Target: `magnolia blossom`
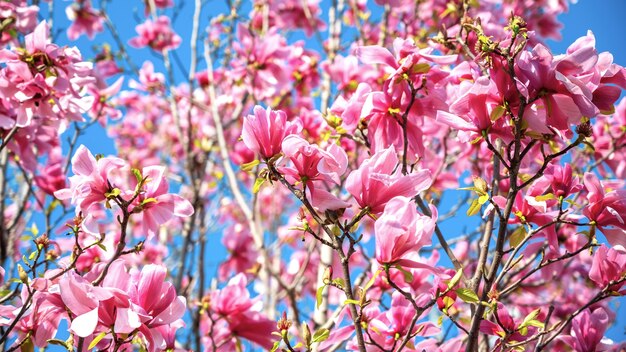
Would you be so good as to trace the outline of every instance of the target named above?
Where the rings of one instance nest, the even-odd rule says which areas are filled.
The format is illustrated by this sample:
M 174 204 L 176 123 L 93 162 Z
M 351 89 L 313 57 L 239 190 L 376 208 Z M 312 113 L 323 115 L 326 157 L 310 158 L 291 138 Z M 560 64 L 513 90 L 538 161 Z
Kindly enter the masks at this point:
M 206 340 L 212 340 L 213 344 L 221 346 L 220 352 L 234 349 L 233 337 L 242 337 L 266 349 L 271 349 L 274 339 L 271 334 L 276 328 L 276 323 L 261 313 L 261 297 L 251 299 L 248 290 L 246 289 L 247 281 L 244 274 L 240 273 L 231 279 L 223 289 L 212 292 L 210 296 L 211 312 L 214 316 L 212 320 L 217 322 L 215 327 L 212 322 L 206 322 L 202 329 L 206 335 L 209 329 L 215 333 L 211 336 L 207 336 Z M 207 341 L 210 347 L 212 342 Z
M 329 182 L 340 184 L 340 176 L 345 172 L 348 160 L 345 151 L 340 147 L 333 143 L 330 144 L 327 150 L 323 150 L 316 146 L 310 144 L 300 137 L 295 135 L 292 135 L 285 138 L 282 144 L 283 151 L 285 155 L 292 163 L 292 167 L 287 166 L 278 168 L 280 172 L 284 173 L 288 180 L 295 182 L 300 182 L 306 186 L 306 190 L 313 206 L 321 210 L 332 210 L 349 207 L 350 204 L 341 200 L 324 189 L 324 183 Z
M 352 194 L 358 205 L 362 208 L 369 207 L 371 213 L 376 215 L 382 213 L 388 201 L 397 196 L 413 197 L 430 186 L 432 181 L 429 170 L 420 170 L 403 176 L 398 166 L 398 158 L 394 149 L 390 147 L 373 155 L 370 159 L 365 160 L 358 169 L 351 172 L 346 179 L 346 190 Z
M 136 26 L 136 30 L 139 35 L 140 36 L 130 39 L 129 44 L 134 47 L 140 48 L 148 46 L 152 49 L 158 52 L 162 52 L 166 50 L 172 50 L 177 48 L 181 42 L 181 38 L 172 29 L 170 25 L 170 19 L 165 16 L 160 16 L 154 21 L 148 19 L 142 24 Z
M 598 308 L 594 310 L 588 309 L 573 319 L 572 324 L 571 336 L 564 336 L 559 338 L 568 344 L 576 352 L 610 351 L 614 350 L 611 345 L 602 342 L 605 330 L 609 327 L 609 318 L 604 308 Z
M 423 247 L 431 244 L 431 238 L 435 228 L 437 217 L 437 209 L 433 206 L 429 207 L 432 213 L 432 217 L 419 215 L 414 204 L 409 197 L 399 196 L 390 200 L 386 205 L 383 213 L 375 224 L 376 246 L 376 258 L 380 264 L 396 265 L 395 264 L 405 267 L 418 268 L 431 268 L 430 266 L 416 261 L 416 253 Z
M 297 133 L 301 130 L 301 125 L 299 119 L 288 123 L 286 114 L 281 111 L 274 111 L 270 108 L 264 109 L 260 106 L 255 106 L 254 111 L 254 115 L 248 115 L 244 118 L 242 134 L 241 136 L 244 143 L 249 149 L 261 155 L 261 157 L 267 160 L 280 153 L 282 147 L 282 143 L 286 136 Z
M 608 248 L 602 244 L 596 251 L 593 258 L 591 269 L 589 272 L 589 278 L 593 281 L 600 287 L 604 287 L 613 281 L 616 281 L 622 278 L 626 273 L 626 251 L 623 247 L 619 245 L 612 248 Z M 611 290 L 618 291 L 626 283 L 622 282 L 623 283 L 611 286 Z
M 174 217 L 189 217 L 194 213 L 194 209 L 189 201 L 176 194 L 168 193 L 169 186 L 165 174 L 165 167 L 159 166 L 151 166 L 143 169 L 142 174 L 147 179 L 144 191 L 140 193 L 136 200 L 136 205 L 132 211 L 141 213 L 145 232 L 153 234 L 158 230 L 159 226 L 165 223 Z
M 80 35 L 85 34 L 91 39 L 93 39 L 96 33 L 103 31 L 103 18 L 97 10 L 93 9 L 90 0 L 80 0 L 77 2 L 72 4 L 66 8 L 66 16 L 72 21 L 72 25 L 67 30 L 67 35 L 70 40 L 76 40 Z
M 76 204 L 76 213 L 84 212 L 87 215 L 92 204 L 104 201 L 106 198 L 105 194 L 111 191 L 115 184 L 113 181 L 113 172 L 118 171 L 127 164 L 121 159 L 113 157 L 104 157 L 97 160 L 92 154 L 84 145 L 80 145 L 71 160 L 72 168 L 74 176 L 70 177 L 70 187 L 59 190 L 54 193 L 57 198 L 63 200 L 71 199 L 71 203 Z
M 614 190 L 607 193 L 603 184 L 594 173 L 585 173 L 584 178 L 584 185 L 588 192 L 587 197 L 589 203 L 583 210 L 583 214 L 591 220 L 595 222 L 595 224 L 606 237 L 610 244 L 614 246 L 619 245 L 626 246 L 626 223 L 623 217 L 626 212 L 626 190 Z

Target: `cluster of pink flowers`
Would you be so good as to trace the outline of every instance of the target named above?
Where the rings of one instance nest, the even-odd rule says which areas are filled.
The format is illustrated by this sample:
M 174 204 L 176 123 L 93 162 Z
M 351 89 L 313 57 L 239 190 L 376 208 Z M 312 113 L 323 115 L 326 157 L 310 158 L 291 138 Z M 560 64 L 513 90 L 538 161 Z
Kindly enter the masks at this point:
M 168 336 L 182 326 L 182 318 L 186 310 L 185 297 L 177 296 L 173 285 L 165 281 L 166 271 L 165 267 L 157 265 L 145 265 L 141 271 L 128 270 L 123 260 L 117 260 L 110 265 L 109 273 L 102 282 L 101 287 L 91 284 L 101 273 L 106 263 L 100 263 L 87 273 L 82 276 L 71 270 L 59 276 L 60 269 L 49 271 L 44 278 L 34 279 L 30 285 L 35 292 L 32 298 L 34 309 L 28 310 L 19 321 L 17 328 L 19 335 L 31 334 L 34 338 L 33 344 L 38 347 L 45 347 L 50 339 L 55 337 L 61 320 L 68 320 L 71 332 L 89 344 L 99 335 L 103 335 L 96 344 L 98 349 L 129 348 L 131 342 L 126 338 L 139 332 L 145 339 L 145 345 L 149 351 L 161 351 L 174 347 Z M 0 314 L 3 318 L 0 325 L 7 326 L 21 307 L 0 306 Z M 25 285 L 22 294 L 22 304 L 27 304 L 29 294 Z M 78 338 L 73 342 L 78 344 Z
M 160 166 L 152 166 L 131 172 L 129 166 L 124 160 L 113 157 L 102 157 L 97 160 L 85 146 L 81 145 L 76 152 L 72 159 L 72 169 L 75 175 L 70 178 L 70 187 L 55 191 L 55 196 L 62 200 L 70 200 L 75 207 L 77 216 L 84 216 L 82 223 L 84 231 L 96 235 L 100 233 L 98 223 L 102 214 L 98 212 L 104 203 L 110 208 L 110 203 L 114 201 L 127 212 L 140 215 L 146 234 L 155 234 L 160 226 L 175 217 L 189 217 L 194 211 L 189 201 L 176 194 L 168 193 L 168 183 L 165 177 L 165 168 Z
M 60 344 L 70 349 L 181 351 L 186 348 L 226 351 L 260 348 L 266 350 L 404 350 L 453 352 L 487 346 L 489 350 L 534 349 L 576 351 L 617 350 L 625 345 L 604 338 L 616 315 L 608 297 L 626 295 L 626 99 L 614 106 L 626 85 L 626 70 L 608 53 L 598 53 L 592 32 L 578 39 L 561 55 L 553 54 L 543 40 L 560 37 L 557 16 L 568 9 L 569 1 L 353 0 L 333 2 L 327 10 L 319 0 L 254 1 L 251 8 L 234 0 L 224 14 L 206 19 L 203 0 L 194 8 L 192 66 L 181 84 L 183 40 L 175 29 L 187 13 L 171 0 L 142 0 L 143 17 L 129 41 L 114 30 L 106 5 L 77 0 L 67 6 L 67 37 L 72 41 L 110 29 L 116 43 L 97 47 L 93 63 L 83 59 L 78 49 L 53 44 L 47 22 L 36 23 L 38 7 L 14 0 L 0 4 L 0 139 L 0 193 L 4 197 L 0 217 L 0 258 L 17 265 L 0 267 L 0 285 L 9 292 L 0 305 L 0 342 L 24 349 Z M 118 156 L 95 155 L 78 140 L 86 127 L 99 124 L 114 141 Z M 139 63 L 125 45 L 157 55 L 158 60 Z M 67 129 L 75 135 L 67 142 L 74 155 L 67 161 L 60 138 Z M 314 50 L 308 41 L 293 41 L 291 34 L 319 40 L 323 50 Z M 225 249 L 224 258 L 213 258 L 220 240 Z M 458 225 L 464 213 L 476 220 Z M 212 60 L 203 63 L 203 48 Z M 447 323 L 457 327 L 442 334 Z M 240 16 L 249 9 L 249 22 Z M 380 16 L 370 9 L 380 5 Z M 56 331 L 66 323 L 68 332 Z

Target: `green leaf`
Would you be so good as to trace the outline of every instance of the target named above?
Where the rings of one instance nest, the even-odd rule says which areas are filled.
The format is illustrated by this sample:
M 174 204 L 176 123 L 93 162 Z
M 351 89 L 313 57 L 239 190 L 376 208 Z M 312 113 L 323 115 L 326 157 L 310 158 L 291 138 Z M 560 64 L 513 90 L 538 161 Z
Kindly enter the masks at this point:
M 534 198 L 538 201 L 544 201 L 551 200 L 556 198 L 553 193 L 548 193 L 548 194 L 537 196 Z
M 255 194 L 259 192 L 260 188 L 266 180 L 265 178 L 257 178 L 255 181 L 253 188 L 253 193 L 255 193 Z
M 88 349 L 89 350 L 93 349 L 107 334 L 107 332 L 105 331 L 103 331 L 93 339 L 93 341 L 89 344 Z
M 467 216 L 471 216 L 475 215 L 479 212 L 481 208 L 481 203 L 480 205 L 479 199 L 474 199 L 472 202 L 472 203 L 467 211 Z
M 281 341 L 279 340 L 280 341 L 276 341 L 270 351 L 270 352 L 274 352 L 277 351 L 280 345 Z
M 120 195 L 121 194 L 121 190 L 118 188 L 113 188 L 110 192 L 106 192 L 105 195 L 106 198 L 114 198 Z
M 250 171 L 256 166 L 260 164 L 260 160 L 256 159 L 251 162 L 242 164 L 241 166 L 241 170 L 246 172 Z
M 463 272 L 462 268 L 459 268 L 453 277 L 448 283 L 448 289 L 451 289 L 456 286 L 462 277 L 463 276 Z
M 524 226 L 520 226 L 513 232 L 509 238 L 509 243 L 512 248 L 515 248 L 523 241 L 527 234 Z
M 411 272 L 405 269 L 401 266 L 399 265 L 395 265 L 395 268 L 401 272 L 403 273 L 404 279 L 406 283 L 410 283 L 413 282 L 413 276 Z
M 313 334 L 312 343 L 321 342 L 326 340 L 327 339 L 328 339 L 330 333 L 329 329 L 323 328 L 321 328 L 318 330 Z
M 325 286 L 325 285 L 318 287 L 316 294 L 316 307 L 319 308 L 322 302 L 323 297 L 323 293 Z
M 468 288 L 460 288 L 456 290 L 455 291 L 458 297 L 462 300 L 467 303 L 475 303 L 479 301 L 479 299 L 476 293 L 470 289 Z
M 487 194 L 483 194 L 485 195 L 481 195 L 478 199 L 478 203 L 481 205 L 485 203 L 489 200 L 489 195 Z
M 37 254 L 37 251 L 34 251 L 30 253 L 28 259 L 30 260 L 28 261 L 33 261 L 35 258 Z
M 147 204 L 150 203 L 157 203 L 157 200 L 154 198 L 147 198 L 145 199 L 141 202 L 141 204 L 142 206 Z
M 502 117 L 504 113 L 506 110 L 504 106 L 500 105 L 497 105 L 492 111 L 490 115 L 490 119 L 493 121 L 497 121 L 500 117 Z
M 536 319 L 540 312 L 540 310 L 539 308 L 534 310 L 527 315 L 519 326 L 520 327 L 526 327 L 530 325 L 535 326 L 537 325 L 532 325 L 531 322 L 532 322 Z M 541 327 L 544 325 L 540 322 L 538 323 L 542 324 Z
M 364 288 L 365 293 L 373 284 L 374 284 L 375 280 L 379 274 L 380 274 L 381 270 L 377 270 L 374 274 L 366 284 Z
M 336 278 L 332 280 L 332 283 L 340 287 L 344 287 L 345 285 L 345 280 L 344 282 L 343 278 Z
M 344 301 L 344 305 L 352 304 L 359 305 L 360 303 L 359 301 L 352 299 L 347 299 Z
M 141 183 L 143 179 L 143 177 L 140 170 L 135 168 L 132 168 L 131 170 L 135 177 L 138 183 Z

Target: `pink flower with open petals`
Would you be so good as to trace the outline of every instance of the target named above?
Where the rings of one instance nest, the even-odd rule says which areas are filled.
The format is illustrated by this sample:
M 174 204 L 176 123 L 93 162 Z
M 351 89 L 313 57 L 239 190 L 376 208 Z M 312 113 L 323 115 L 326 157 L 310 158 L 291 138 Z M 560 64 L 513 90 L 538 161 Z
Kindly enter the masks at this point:
M 420 215 L 417 211 L 415 205 L 409 197 L 399 196 L 392 199 L 386 204 L 383 214 L 375 223 L 376 248 L 376 258 L 379 263 L 392 265 L 397 264 L 404 267 L 415 268 L 423 268 L 430 269 L 430 266 L 411 259 L 411 254 L 415 253 L 425 246 L 430 245 L 432 235 L 434 231 L 437 218 L 437 209 L 431 205 L 432 218 L 427 216 Z
M 275 111 L 270 108 L 264 109 L 258 105 L 254 107 L 254 114 L 244 117 L 242 136 L 242 140 L 247 147 L 254 152 L 260 154 L 263 159 L 269 159 L 281 152 L 282 143 L 286 136 L 297 133 L 302 129 L 299 119 L 288 123 L 286 114 L 281 111 Z
M 150 264 L 143 267 L 136 280 L 136 285 L 131 289 L 130 298 L 131 301 L 142 318 L 141 326 L 138 328 L 148 341 L 148 344 L 153 351 L 156 344 L 160 344 L 163 339 L 161 331 L 156 329 L 157 328 L 177 323 L 184 314 L 186 310 L 186 299 L 182 296 L 178 296 L 172 283 L 165 281 L 167 272 L 166 268 L 161 265 Z
M 67 31 L 68 38 L 71 40 L 76 40 L 80 35 L 85 34 L 91 39 L 93 39 L 96 32 L 103 32 L 103 19 L 99 12 L 99 11 L 93 9 L 90 0 L 79 0 L 66 8 L 66 16 L 73 22 Z
M 175 49 L 181 44 L 181 37 L 174 32 L 171 27 L 169 18 L 165 16 L 159 16 L 154 22 L 149 19 L 142 24 L 136 26 L 136 30 L 139 36 L 131 39 L 129 43 L 132 47 L 140 48 L 148 46 L 154 50 L 160 52 Z
M 609 243 L 613 246 L 620 245 L 626 247 L 626 219 L 624 219 L 626 212 L 626 190 L 614 190 L 606 193 L 604 186 L 594 173 L 585 173 L 584 178 L 584 185 L 588 192 L 587 197 L 589 203 L 583 210 L 583 214 L 595 223 L 597 227 L 606 237 Z
M 71 199 L 72 204 L 76 204 L 76 215 L 82 211 L 86 213 L 92 204 L 106 200 L 105 193 L 110 192 L 112 183 L 109 179 L 112 172 L 127 165 L 122 159 L 111 157 L 104 157 L 97 160 L 85 146 L 81 144 L 71 160 L 74 176 L 70 177 L 70 187 L 56 191 L 54 194 L 57 198 L 62 200 Z
M 213 320 L 219 322 L 213 328 L 217 333 L 213 337 L 213 342 L 218 344 L 227 343 L 232 337 L 237 336 L 242 337 L 259 345 L 266 349 L 272 348 L 274 338 L 271 333 L 276 329 L 276 323 L 268 318 L 260 312 L 261 308 L 260 296 L 251 300 L 248 290 L 246 289 L 247 281 L 244 274 L 240 273 L 233 277 L 223 289 L 214 291 L 210 296 L 211 309 L 215 316 Z
M 593 258 L 591 270 L 589 272 L 590 279 L 596 283 L 600 287 L 605 287 L 612 281 L 618 280 L 626 274 L 626 250 L 621 246 L 616 246 L 611 248 L 601 245 L 596 251 Z M 619 291 L 625 283 L 623 283 L 610 287 L 614 291 Z
M 194 209 L 190 202 L 177 194 L 168 193 L 168 183 L 165 177 L 165 167 L 159 166 L 152 166 L 143 168 L 142 176 L 147 178 L 146 184 L 144 190 L 136 199 L 136 204 L 132 211 L 141 213 L 143 217 L 143 224 L 145 232 L 153 235 L 157 232 L 159 227 L 174 217 L 189 217 L 194 213 Z
M 353 195 L 357 203 L 361 208 L 370 207 L 370 212 L 376 215 L 382 213 L 388 201 L 397 196 L 413 197 L 420 192 L 429 188 L 432 182 L 429 170 L 419 170 L 408 175 L 402 175 L 398 165 L 398 158 L 393 146 L 374 154 L 371 158 L 364 161 L 358 169 L 351 172 L 346 180 L 346 188 L 349 193 Z
M 288 166 L 280 167 L 279 171 L 285 174 L 288 180 L 293 183 L 301 183 L 306 185 L 307 196 L 313 205 L 320 210 L 332 210 L 349 207 L 351 205 L 343 201 L 329 192 L 325 190 L 324 183 L 331 182 L 337 184 L 341 183 L 339 177 L 346 171 L 348 160 L 345 151 L 340 147 L 335 144 L 330 144 L 327 150 L 322 150 L 318 146 L 309 144 L 307 141 L 296 135 L 286 137 L 282 144 L 284 154 L 292 162 L 293 166 Z
M 592 312 L 589 308 L 573 319 L 572 324 L 571 336 L 563 336 L 559 338 L 572 347 L 574 351 L 578 352 L 605 351 L 613 350 L 610 345 L 605 344 L 601 342 L 604 336 L 604 333 L 609 325 L 610 319 L 603 307 L 599 307 Z

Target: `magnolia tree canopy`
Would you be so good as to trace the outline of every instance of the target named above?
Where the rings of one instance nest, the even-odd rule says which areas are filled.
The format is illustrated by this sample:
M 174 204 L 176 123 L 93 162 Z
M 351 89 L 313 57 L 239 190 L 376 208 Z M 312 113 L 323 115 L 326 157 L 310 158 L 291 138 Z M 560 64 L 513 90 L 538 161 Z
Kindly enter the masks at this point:
M 8 0 L 0 4 L 0 344 L 5 350 L 130 351 L 469 351 L 625 351 L 626 344 L 604 336 L 617 317 L 613 298 L 626 294 L 626 100 L 619 100 L 626 83 L 626 72 L 608 52 L 598 52 L 591 32 L 571 43 L 564 53 L 553 53 L 544 41 L 560 38 L 557 16 L 568 10 L 568 1 L 415 0 L 259 0 L 254 3 L 156 0 L 125 3 Z M 113 20 L 112 12 L 133 10 L 137 27 Z M 115 146 L 115 156 L 92 140 L 103 129 Z

